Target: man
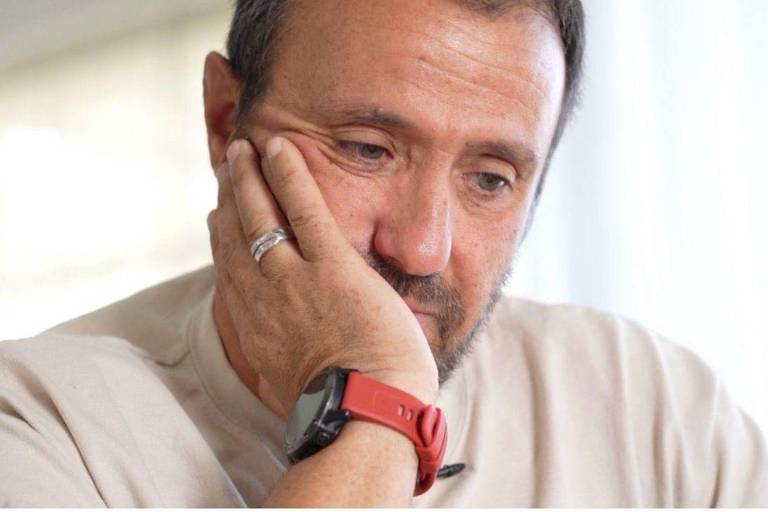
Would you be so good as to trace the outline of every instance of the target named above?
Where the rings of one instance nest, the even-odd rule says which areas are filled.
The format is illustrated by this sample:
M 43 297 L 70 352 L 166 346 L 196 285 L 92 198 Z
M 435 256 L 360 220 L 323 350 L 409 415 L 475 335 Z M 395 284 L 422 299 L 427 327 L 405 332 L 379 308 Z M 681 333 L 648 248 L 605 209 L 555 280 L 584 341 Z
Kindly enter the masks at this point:
M 509 300 L 498 303 L 499 291 L 528 226 L 549 160 L 573 104 L 580 68 L 583 22 L 578 0 L 294 1 L 240 0 L 230 32 L 228 60 L 214 52 L 205 60 L 204 95 L 211 161 L 219 184 L 218 206 L 208 218 L 215 267 L 180 278 L 26 340 L 0 345 L 0 496 L 7 505 L 212 506 L 270 505 L 301 506 L 692 506 L 768 504 L 768 472 L 765 442 L 752 422 L 735 408 L 710 372 L 695 357 L 630 322 L 582 308 Z

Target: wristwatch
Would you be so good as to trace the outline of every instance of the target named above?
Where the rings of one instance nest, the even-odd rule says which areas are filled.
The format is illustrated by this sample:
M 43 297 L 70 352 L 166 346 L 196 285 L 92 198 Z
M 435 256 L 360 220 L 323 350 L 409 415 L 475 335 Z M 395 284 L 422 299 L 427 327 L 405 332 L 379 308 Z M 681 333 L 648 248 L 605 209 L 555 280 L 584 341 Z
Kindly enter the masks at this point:
M 403 434 L 413 442 L 419 461 L 418 472 L 414 495 L 420 495 L 427 491 L 434 482 L 442 461 L 447 442 L 447 426 L 442 410 L 431 405 L 426 405 L 413 396 L 399 389 L 366 377 L 356 370 L 337 368 L 328 368 L 309 383 L 297 402 L 288 421 L 284 449 L 290 461 L 295 463 L 314 454 L 334 441 L 349 420 L 364 420 L 387 426 Z

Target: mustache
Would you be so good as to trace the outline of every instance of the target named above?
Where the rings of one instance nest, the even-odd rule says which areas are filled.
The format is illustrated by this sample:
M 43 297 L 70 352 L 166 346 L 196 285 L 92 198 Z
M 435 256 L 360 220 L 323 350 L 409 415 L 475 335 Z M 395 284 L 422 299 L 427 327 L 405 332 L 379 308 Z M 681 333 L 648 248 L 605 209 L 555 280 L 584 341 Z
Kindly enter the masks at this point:
M 368 265 L 372 268 L 403 298 L 409 297 L 426 306 L 434 307 L 440 337 L 444 340 L 463 324 L 465 315 L 464 304 L 458 291 L 453 287 L 441 275 L 418 276 L 407 274 L 389 261 L 377 254 L 369 252 L 363 255 Z

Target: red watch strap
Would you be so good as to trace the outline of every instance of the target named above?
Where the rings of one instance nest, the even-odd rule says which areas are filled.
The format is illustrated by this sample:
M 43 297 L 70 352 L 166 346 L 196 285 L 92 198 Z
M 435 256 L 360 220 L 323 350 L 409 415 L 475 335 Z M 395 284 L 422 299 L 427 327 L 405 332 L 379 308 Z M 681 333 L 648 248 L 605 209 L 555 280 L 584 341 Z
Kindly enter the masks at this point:
M 431 487 L 440 468 L 447 443 L 447 426 L 442 410 L 431 405 L 426 405 L 408 393 L 396 388 L 369 378 L 356 371 L 352 371 L 348 375 L 343 398 L 339 408 L 349 411 L 353 419 L 375 422 L 389 427 L 402 433 L 414 443 L 419 462 L 419 467 L 415 495 L 423 494 Z

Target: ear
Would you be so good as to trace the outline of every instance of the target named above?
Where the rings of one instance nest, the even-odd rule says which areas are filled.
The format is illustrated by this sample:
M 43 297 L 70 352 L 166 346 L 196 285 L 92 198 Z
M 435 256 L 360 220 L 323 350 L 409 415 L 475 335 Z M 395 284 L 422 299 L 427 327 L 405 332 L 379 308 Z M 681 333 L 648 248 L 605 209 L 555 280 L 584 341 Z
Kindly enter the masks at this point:
M 206 56 L 204 69 L 203 88 L 205 120 L 207 128 L 210 161 L 213 168 L 224 162 L 226 149 L 236 127 L 237 109 L 240 93 L 240 84 L 234 76 L 228 59 L 216 52 L 211 52 Z

